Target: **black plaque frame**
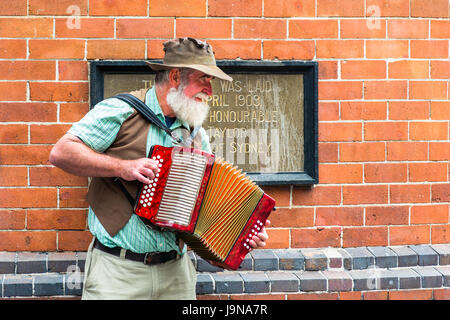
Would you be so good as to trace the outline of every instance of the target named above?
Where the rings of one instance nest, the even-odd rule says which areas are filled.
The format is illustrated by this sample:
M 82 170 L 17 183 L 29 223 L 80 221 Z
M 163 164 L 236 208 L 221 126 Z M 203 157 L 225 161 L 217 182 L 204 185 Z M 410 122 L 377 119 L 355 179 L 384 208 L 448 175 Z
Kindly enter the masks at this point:
M 258 185 L 312 185 L 318 183 L 318 63 L 314 61 L 256 61 L 217 61 L 217 65 L 227 73 L 231 74 L 303 74 L 304 92 L 304 145 L 298 147 L 303 147 L 304 157 L 304 171 L 300 172 L 260 173 L 247 173 Z M 146 65 L 144 61 L 90 61 L 90 103 L 91 107 L 103 100 L 104 84 L 104 74 L 152 74 L 155 72 Z M 151 60 L 160 63 L 162 60 Z

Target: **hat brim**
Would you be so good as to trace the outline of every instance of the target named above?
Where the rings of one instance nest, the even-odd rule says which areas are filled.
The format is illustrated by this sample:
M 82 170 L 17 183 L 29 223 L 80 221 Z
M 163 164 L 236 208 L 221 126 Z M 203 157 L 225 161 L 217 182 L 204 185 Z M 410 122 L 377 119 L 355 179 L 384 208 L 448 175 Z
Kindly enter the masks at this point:
M 173 65 L 157 63 L 153 63 L 151 62 L 145 61 L 147 65 L 149 65 L 152 69 L 156 71 L 163 70 L 167 70 L 173 68 L 190 68 L 198 70 L 204 73 L 217 78 L 228 81 L 232 81 L 233 79 L 219 68 L 217 66 L 211 65 L 189 64 L 179 64 Z

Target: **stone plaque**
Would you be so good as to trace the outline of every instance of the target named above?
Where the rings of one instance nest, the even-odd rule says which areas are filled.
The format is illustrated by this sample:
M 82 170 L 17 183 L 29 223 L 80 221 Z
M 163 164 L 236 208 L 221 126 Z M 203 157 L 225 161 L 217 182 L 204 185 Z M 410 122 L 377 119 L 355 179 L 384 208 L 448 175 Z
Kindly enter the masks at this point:
M 209 115 L 203 126 L 209 136 L 213 153 L 236 165 L 244 171 L 251 173 L 259 173 L 300 172 L 304 170 L 304 101 L 303 74 L 259 74 L 232 74 L 233 82 L 216 79 L 212 80 L 213 94 L 208 100 L 210 110 Z M 119 93 L 153 86 L 154 80 L 154 74 L 104 74 L 104 99 Z

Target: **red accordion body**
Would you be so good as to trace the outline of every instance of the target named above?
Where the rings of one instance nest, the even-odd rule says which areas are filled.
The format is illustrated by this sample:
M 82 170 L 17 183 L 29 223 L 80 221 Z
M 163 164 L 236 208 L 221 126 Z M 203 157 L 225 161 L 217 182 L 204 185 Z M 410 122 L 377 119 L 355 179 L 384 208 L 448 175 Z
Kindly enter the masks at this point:
M 165 147 L 157 145 L 152 148 L 149 157 L 157 161 L 160 171 L 149 185 L 144 185 L 139 189 L 135 209 L 136 214 L 148 220 L 154 225 L 180 232 L 180 236 L 194 252 L 206 259 L 213 260 L 220 265 L 233 269 L 237 269 L 250 249 L 248 242 L 264 226 L 265 222 L 275 205 L 275 201 L 251 181 L 248 177 L 235 167 L 222 160 L 216 160 L 213 155 L 197 149 L 182 147 Z

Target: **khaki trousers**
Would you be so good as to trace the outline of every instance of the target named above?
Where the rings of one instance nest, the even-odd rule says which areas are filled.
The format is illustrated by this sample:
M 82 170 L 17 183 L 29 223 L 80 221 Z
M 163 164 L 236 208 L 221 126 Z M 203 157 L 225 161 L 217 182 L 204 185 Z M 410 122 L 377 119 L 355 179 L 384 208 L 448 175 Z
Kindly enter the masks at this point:
M 147 265 L 115 256 L 93 248 L 93 241 L 89 247 L 87 254 L 85 268 L 85 276 L 82 296 L 82 300 L 182 300 L 195 300 L 196 271 L 190 259 L 187 254 L 165 263 L 154 265 Z

